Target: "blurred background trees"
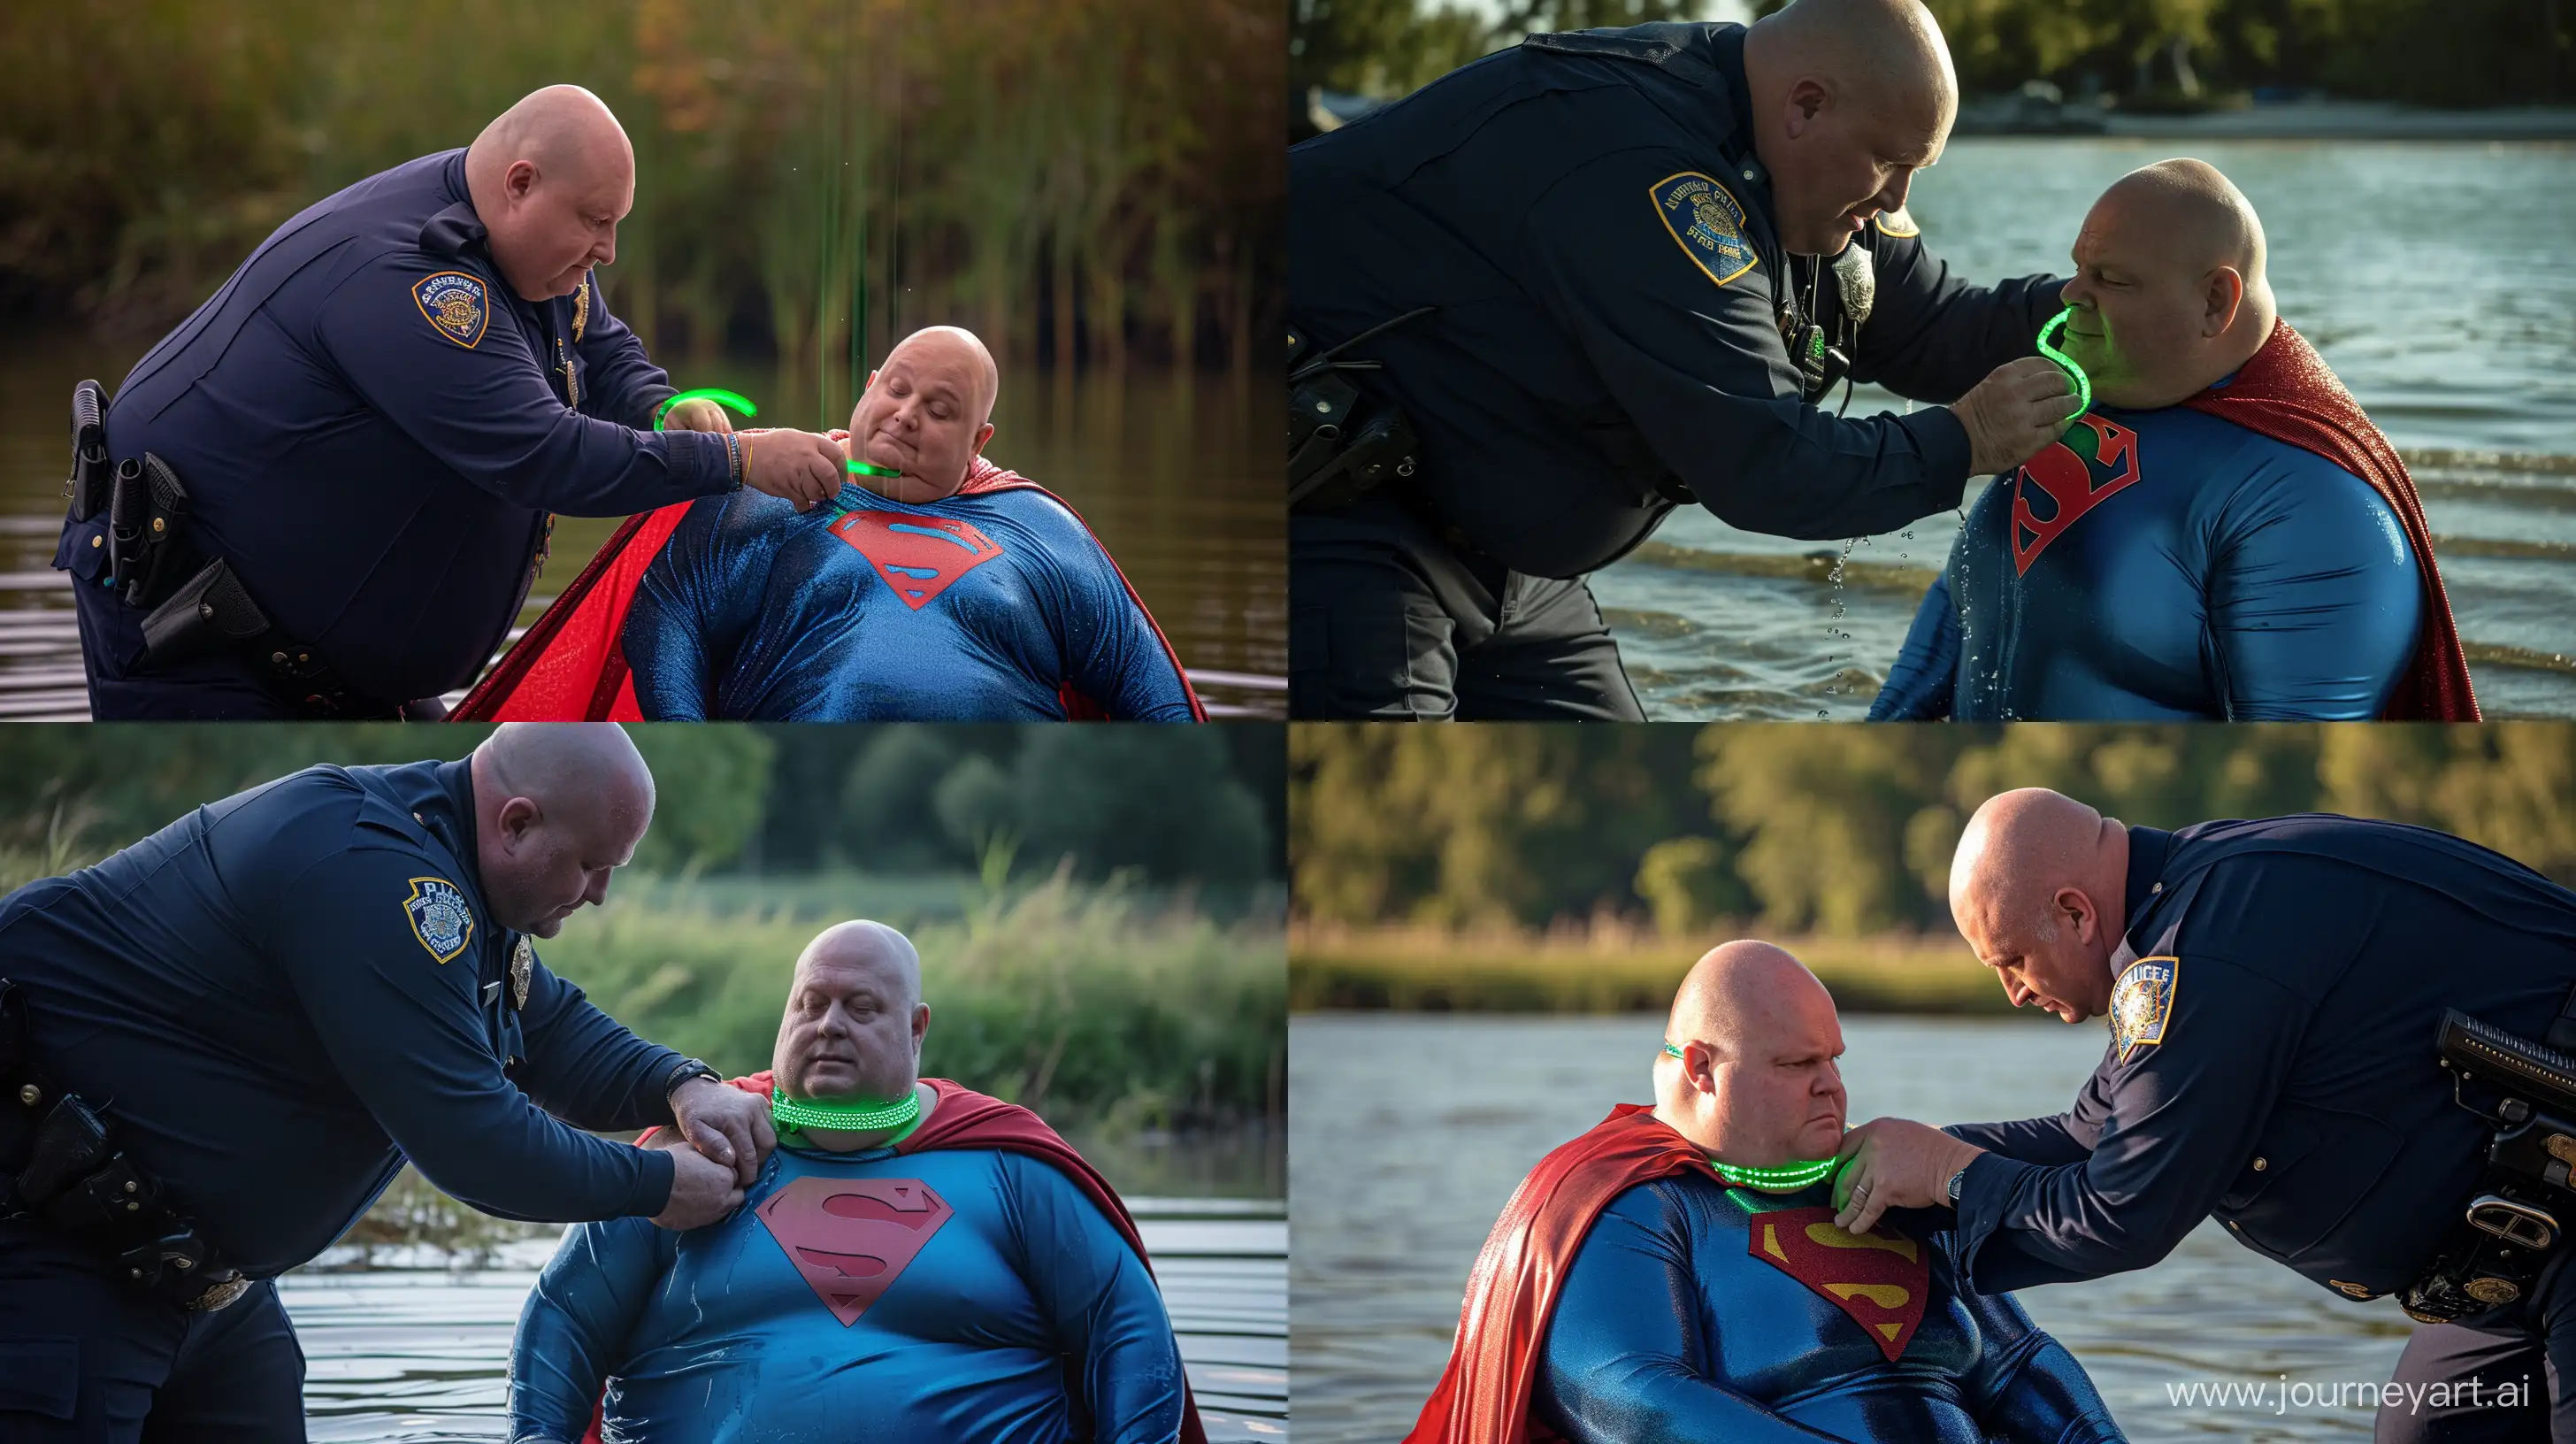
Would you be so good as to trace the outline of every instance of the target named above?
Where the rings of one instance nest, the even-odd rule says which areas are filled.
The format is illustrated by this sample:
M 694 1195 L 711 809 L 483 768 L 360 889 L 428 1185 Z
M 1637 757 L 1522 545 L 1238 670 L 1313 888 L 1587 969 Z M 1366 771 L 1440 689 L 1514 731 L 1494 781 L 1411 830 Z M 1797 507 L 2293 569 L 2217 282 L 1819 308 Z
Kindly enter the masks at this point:
M 384 0 L 99 0 L 78 6 L 0 6 L 0 317 L 78 317 L 123 335 L 156 332 L 197 303 L 279 222 L 329 192 L 401 160 L 467 143 L 490 117 L 539 84 L 585 84 L 618 112 L 638 152 L 637 199 L 603 282 L 610 302 L 662 355 L 772 354 L 819 390 L 838 391 L 894 338 L 937 319 L 971 324 L 1003 355 L 1062 366 L 1250 365 L 1253 337 L 1277 330 L 1281 15 L 1258 0 L 991 0 L 971 6 L 880 0 L 639 0 L 635 5 L 531 7 L 494 0 L 423 6 Z M 846 396 L 823 395 L 824 415 L 847 414 Z
M 2210 819 L 2321 810 L 2426 824 L 2499 850 L 2563 883 L 2576 884 L 2576 728 L 2554 724 L 2172 727 L 2043 724 L 1877 728 L 1788 724 L 1623 728 L 1535 726 L 1412 729 L 1300 726 L 1290 728 L 1289 839 L 1294 915 L 1302 923 L 1348 928 L 1393 924 L 1455 929 L 1613 923 L 1684 937 L 1727 920 L 1785 935 L 1949 934 L 1945 887 L 1950 854 L 1967 815 L 1987 796 L 2017 786 L 2052 786 L 2127 822 L 2170 828 Z

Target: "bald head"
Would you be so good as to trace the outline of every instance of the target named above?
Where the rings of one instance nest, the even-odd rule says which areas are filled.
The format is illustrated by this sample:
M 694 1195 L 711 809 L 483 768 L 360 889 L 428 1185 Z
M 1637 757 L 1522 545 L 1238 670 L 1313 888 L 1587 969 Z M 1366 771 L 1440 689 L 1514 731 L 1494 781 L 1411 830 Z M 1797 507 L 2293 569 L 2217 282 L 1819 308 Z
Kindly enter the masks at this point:
M 616 224 L 634 205 L 635 165 L 630 141 L 608 106 L 590 91 L 575 85 L 553 85 L 532 92 L 489 123 L 466 150 L 467 190 L 504 280 L 524 299 L 539 301 L 572 294 L 592 267 L 614 261 Z
M 653 777 L 624 730 L 612 724 L 504 724 L 474 750 L 468 765 L 474 796 L 478 872 L 488 904 L 500 924 L 541 937 L 554 937 L 564 919 L 581 906 L 604 901 L 611 873 L 628 862 L 649 826 L 655 802 Z
M 1798 0 L 1751 26 L 1743 46 L 1755 149 L 1768 172 L 1773 220 L 1785 248 L 1800 255 L 1837 256 L 1871 216 L 1904 209 L 1914 171 L 1936 162 L 1956 117 L 1958 89 L 1949 51 L 1933 16 L 1919 0 Z
M 780 1087 L 792 1098 L 896 1099 L 917 1081 L 920 1050 L 930 1011 L 922 1002 L 921 960 L 905 935 L 879 922 L 859 920 L 836 924 L 815 937 L 799 956 L 771 1062 Z
M 1791 953 L 1767 942 L 1740 939 L 1720 945 L 1700 958 L 1678 987 L 1667 1021 L 1666 1041 L 1684 1056 L 1658 1061 L 1656 1116 L 1723 1161 L 1762 1168 L 1831 1154 L 1840 1139 L 1846 1101 L 1836 1063 L 1843 1046 L 1835 1006 L 1823 984 Z
M 2124 826 L 2082 803 L 2048 789 L 2030 788 L 1997 794 L 1974 812 L 1955 850 L 1948 887 L 1953 920 L 1981 961 L 1998 970 L 2015 1006 L 2036 1002 L 2072 1022 L 2101 1012 L 2109 993 L 2108 959 L 2123 925 L 2128 843 Z
M 2269 338 L 2278 314 L 2267 276 L 2267 242 L 2252 203 L 2216 167 L 2184 157 L 2144 166 L 2113 183 L 2089 210 L 2072 252 L 2078 271 L 2062 294 L 2077 313 L 2068 323 L 2067 350 L 2092 378 L 2096 398 L 2122 407 L 2151 408 L 2174 404 L 2238 369 Z
M 897 477 L 861 477 L 862 482 L 883 494 L 911 503 L 937 500 L 958 491 L 993 432 L 990 417 L 998 395 L 998 368 L 989 350 L 970 330 L 941 324 L 916 331 L 897 345 L 870 379 L 851 416 L 849 447 L 860 460 L 897 470 Z

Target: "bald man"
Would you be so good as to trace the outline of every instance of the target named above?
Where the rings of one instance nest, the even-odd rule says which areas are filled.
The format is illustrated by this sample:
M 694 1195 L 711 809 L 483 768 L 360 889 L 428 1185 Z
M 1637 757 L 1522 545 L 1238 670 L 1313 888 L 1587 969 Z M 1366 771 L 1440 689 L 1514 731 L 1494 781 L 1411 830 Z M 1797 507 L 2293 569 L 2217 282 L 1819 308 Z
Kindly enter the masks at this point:
M 571 1230 L 524 1306 L 510 1370 L 513 1444 L 570 1444 L 585 1437 L 715 1440 L 930 1439 L 958 1444 L 1154 1444 L 1203 1439 L 1170 1324 L 1132 1222 L 1109 1185 L 1033 1113 L 918 1072 L 930 1020 L 916 951 L 895 929 L 864 920 L 830 927 L 807 946 L 793 974 L 769 1070 L 733 1085 L 773 1109 L 780 1145 L 738 1214 L 685 1236 L 619 1220 Z
M 809 507 L 830 498 L 842 473 L 838 450 L 823 436 L 775 430 L 747 452 L 711 402 L 662 409 L 676 389 L 608 308 L 593 270 L 614 260 L 618 223 L 635 202 L 633 150 L 608 107 L 578 86 L 548 86 L 519 101 L 466 147 L 417 158 L 325 198 L 277 229 L 196 313 L 145 355 L 106 408 L 102 463 L 83 469 L 54 565 L 73 572 L 93 717 L 261 718 L 435 716 L 439 694 L 468 684 L 499 649 L 544 558 L 553 513 L 608 518 L 747 487 Z
M 1585 577 L 1639 546 L 1676 506 L 1700 504 L 1731 525 L 1774 535 L 1826 539 L 1886 531 L 1958 504 L 1970 475 L 2010 470 L 2052 440 L 2073 408 L 2067 380 L 2034 353 L 2037 328 L 2058 308 L 2053 277 L 1969 287 L 1929 252 L 1905 206 L 1913 176 L 1941 156 L 1958 102 L 1949 53 L 1930 11 L 1915 0 L 1801 0 L 1751 25 L 1670 23 L 1530 37 L 1366 118 L 1296 146 L 1290 156 L 1291 467 L 1292 716 L 1634 720 L 1643 715 Z M 1910 414 L 1844 418 L 1820 405 L 1848 377 L 1937 405 Z
M 765 495 L 718 496 L 647 518 L 617 545 L 621 555 L 651 559 L 625 594 L 569 588 L 556 605 L 565 616 L 599 616 L 599 625 L 541 623 L 530 631 L 529 658 L 505 661 L 495 680 L 575 665 L 548 653 L 554 639 L 615 635 L 619 651 L 582 671 L 598 681 L 568 689 L 582 703 L 597 697 L 649 720 L 1196 720 L 1204 716 L 1175 653 L 1104 547 L 1065 502 L 984 458 L 1000 378 L 991 355 L 970 331 L 938 325 L 906 337 L 871 375 L 843 434 L 851 468 L 831 505 L 809 512 Z M 466 706 L 471 715 L 517 716 L 499 696 L 476 695 Z M 758 452 L 771 433 L 751 432 L 744 438 Z
M 2206 162 L 2177 158 L 2142 167 L 2113 184 L 2091 208 L 2074 246 L 2063 349 L 2092 379 L 2093 406 L 2063 437 L 1977 498 L 1870 714 L 1876 720 L 2345 720 L 2444 715 L 2393 703 L 2436 653 L 2468 685 L 2416 496 L 2402 464 L 2312 351 L 2277 318 L 2260 219 L 2238 189 Z
M 1645 1439 L 1680 1444 L 2082 1444 L 2123 1438 L 2080 1365 L 2006 1297 L 1966 1290 L 1942 1218 L 1902 1214 L 1858 1235 L 1834 1227 L 1824 1164 L 1843 1135 L 1845 1096 L 1836 1061 L 1844 1049 L 1834 1006 L 1823 985 L 1789 953 L 1766 942 L 1731 941 L 1702 957 L 1677 990 L 1653 1078 L 1654 1106 L 1619 1105 L 1602 1124 L 1545 1157 L 1508 1203 L 1472 1273 L 1453 1357 L 1406 1444 L 1628 1444 Z
M 553 937 L 574 910 L 601 902 L 652 819 L 653 779 L 622 731 L 501 728 L 464 760 L 385 767 L 319 766 L 207 805 L 86 870 L 29 884 L 0 902 L 0 1381 L 0 1435 L 129 1444 L 144 1440 L 302 1441 L 302 1357 L 271 1280 L 318 1255 L 362 1216 L 407 1162 L 448 1194 L 495 1216 L 547 1222 L 632 1217 L 675 1229 L 709 1223 L 740 1202 L 774 1139 L 765 1111 L 697 1061 L 638 1039 L 538 962 L 534 940 Z M 589 1134 L 676 1120 L 698 1149 L 649 1155 Z
M 2446 1067 L 2435 1041 L 2451 1011 L 2545 1049 L 2576 1053 L 2576 895 L 2507 858 L 2430 829 L 2326 815 L 2202 823 L 2173 832 L 2126 826 L 2056 792 L 2026 788 L 1989 799 L 1969 821 L 1950 871 L 1953 920 L 2016 1005 L 2036 1004 L 2071 1024 L 2107 1015 L 2110 1046 L 2070 1112 L 2055 1117 L 1937 1129 L 1899 1119 L 1874 1120 L 1844 1140 L 1840 1224 L 1865 1229 L 1887 1208 L 1954 1207 L 1963 1276 L 1981 1291 L 2090 1279 L 2159 1262 L 2204 1218 L 2217 1218 L 2239 1242 L 2353 1303 L 2391 1295 L 2419 1322 L 2378 1423 L 2381 1444 L 2576 1438 L 2576 1286 L 2563 1233 L 2576 1219 L 2558 1135 L 2576 1136 L 2541 1069 L 2513 1091 Z

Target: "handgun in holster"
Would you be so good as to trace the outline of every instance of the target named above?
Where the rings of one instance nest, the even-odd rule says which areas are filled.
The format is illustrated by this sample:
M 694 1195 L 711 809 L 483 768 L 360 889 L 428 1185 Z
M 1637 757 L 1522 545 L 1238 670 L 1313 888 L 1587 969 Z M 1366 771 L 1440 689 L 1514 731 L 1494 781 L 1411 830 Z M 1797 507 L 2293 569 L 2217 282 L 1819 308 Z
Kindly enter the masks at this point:
M 173 470 L 158 455 L 148 452 L 117 465 L 112 488 L 109 539 L 109 574 L 126 604 L 144 608 L 155 603 L 176 571 L 180 539 L 188 513 L 188 495 Z
M 2493 1125 L 2486 1166 L 2459 1221 L 2437 1246 L 2432 1260 L 2400 1299 L 2408 1314 L 2420 1321 L 2445 1322 L 2520 1299 L 2533 1285 L 2576 1211 L 2576 1057 L 2453 1010 L 2446 1010 L 2434 1040 L 2441 1066 L 2452 1075 L 2455 1100 Z M 2491 1107 L 2469 1101 L 2471 1084 L 2496 1095 Z

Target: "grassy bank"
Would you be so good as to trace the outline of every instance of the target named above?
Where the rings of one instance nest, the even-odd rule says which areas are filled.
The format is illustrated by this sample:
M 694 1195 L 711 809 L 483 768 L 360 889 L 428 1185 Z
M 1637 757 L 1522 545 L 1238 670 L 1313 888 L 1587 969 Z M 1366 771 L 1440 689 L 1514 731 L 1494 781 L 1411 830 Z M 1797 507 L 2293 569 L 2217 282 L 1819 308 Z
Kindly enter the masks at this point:
M 1670 939 L 1650 931 L 1610 927 L 1550 933 L 1508 931 L 1458 932 L 1424 928 L 1329 929 L 1292 927 L 1289 942 L 1289 1003 L 1294 1010 L 1351 1009 L 1557 1013 L 1663 1011 L 1681 977 L 1712 938 Z M 1822 978 L 1845 1013 L 2009 1014 L 1996 980 L 1956 938 L 1888 937 L 1778 939 Z

